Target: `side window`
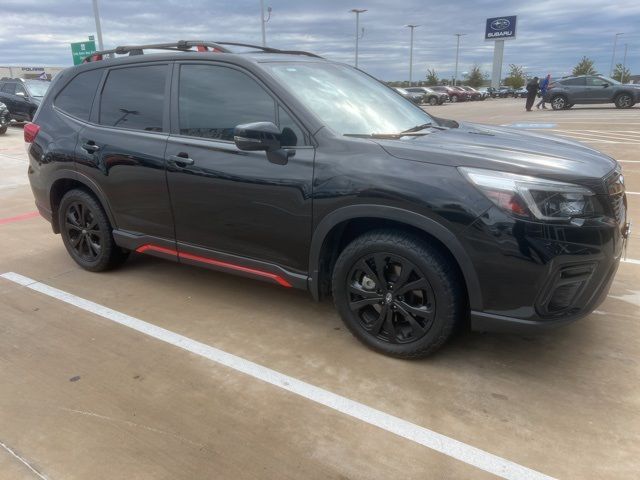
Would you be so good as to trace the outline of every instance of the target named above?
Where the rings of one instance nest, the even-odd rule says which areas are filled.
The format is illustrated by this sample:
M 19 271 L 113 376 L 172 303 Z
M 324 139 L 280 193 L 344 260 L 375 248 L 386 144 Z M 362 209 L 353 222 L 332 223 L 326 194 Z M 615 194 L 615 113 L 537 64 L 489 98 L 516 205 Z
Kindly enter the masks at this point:
M 15 94 L 15 83 L 7 83 L 3 86 L 2 91 L 2 92 L 10 94 Z
M 304 134 L 303 132 L 291 117 L 282 107 L 278 107 L 278 117 L 279 121 L 278 125 L 282 132 L 281 141 L 282 147 L 291 146 L 300 146 L 306 144 Z
M 103 73 L 103 69 L 97 69 L 81 73 L 72 79 L 57 96 L 54 102 L 56 107 L 69 114 L 84 120 L 88 121 L 94 96 Z
M 585 80 L 584 76 L 579 78 L 575 78 L 564 80 L 560 82 L 562 85 L 569 86 L 584 86 L 585 84 Z
M 182 65 L 180 69 L 179 92 L 179 124 L 180 134 L 184 135 L 232 141 L 234 127 L 240 124 L 265 121 L 276 123 L 275 101 L 255 80 L 245 74 L 232 68 L 209 65 Z
M 101 95 L 100 106 L 99 123 L 106 126 L 115 126 L 129 129 L 161 132 L 163 128 L 163 115 L 167 69 L 167 65 L 152 65 L 148 66 L 130 67 L 111 70 L 108 75 Z
M 23 85 L 19 84 L 15 84 L 15 94 L 18 95 L 26 97 L 27 95 L 27 93 Z
M 587 80 L 587 86 L 602 87 L 606 85 L 609 85 L 609 82 L 601 78 L 597 77 L 587 77 L 586 82 Z

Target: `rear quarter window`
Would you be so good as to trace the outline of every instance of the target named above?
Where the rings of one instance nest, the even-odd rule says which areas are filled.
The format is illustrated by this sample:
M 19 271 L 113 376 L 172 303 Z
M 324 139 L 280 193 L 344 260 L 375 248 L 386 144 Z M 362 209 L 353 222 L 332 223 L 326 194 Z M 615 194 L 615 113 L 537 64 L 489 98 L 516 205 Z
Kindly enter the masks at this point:
M 103 69 L 98 69 L 80 73 L 69 82 L 55 98 L 54 105 L 62 111 L 80 119 L 87 121 L 89 118 L 95 94 L 103 73 Z

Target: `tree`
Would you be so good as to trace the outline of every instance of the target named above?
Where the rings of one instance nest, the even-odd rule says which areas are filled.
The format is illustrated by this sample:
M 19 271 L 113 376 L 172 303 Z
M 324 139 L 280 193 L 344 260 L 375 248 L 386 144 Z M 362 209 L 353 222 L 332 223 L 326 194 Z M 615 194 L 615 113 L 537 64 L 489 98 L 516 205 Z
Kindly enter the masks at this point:
M 466 76 L 466 81 L 469 86 L 476 88 L 481 87 L 487 77 L 486 73 L 483 73 L 478 65 L 474 65 Z
M 579 63 L 573 68 L 572 75 L 593 75 L 597 73 L 594 67 L 594 62 L 586 56 L 583 56 Z
M 628 82 L 631 74 L 629 69 L 624 66 L 623 64 L 619 63 L 618 63 L 615 68 L 612 78 L 621 82 L 622 83 Z
M 504 84 L 513 88 L 518 89 L 524 86 L 526 79 L 523 67 L 515 64 L 510 64 L 509 69 L 509 73 L 508 77 L 504 80 Z
M 439 79 L 437 73 L 434 69 L 428 69 L 427 71 L 426 80 L 426 84 L 429 86 L 435 86 L 439 84 Z

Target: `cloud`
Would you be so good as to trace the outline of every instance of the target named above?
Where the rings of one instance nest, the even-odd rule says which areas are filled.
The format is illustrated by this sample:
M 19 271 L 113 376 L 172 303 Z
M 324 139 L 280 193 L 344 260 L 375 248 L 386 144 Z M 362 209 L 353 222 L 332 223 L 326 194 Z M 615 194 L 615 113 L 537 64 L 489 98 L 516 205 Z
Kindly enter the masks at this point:
M 360 44 L 360 67 L 385 80 L 408 78 L 409 30 L 403 26 L 408 23 L 421 24 L 414 32 L 414 78 L 423 77 L 427 68 L 435 68 L 442 77 L 453 75 L 455 60 L 455 32 L 466 33 L 461 42 L 459 72 L 467 71 L 475 63 L 490 71 L 494 44 L 483 40 L 484 24 L 486 17 L 518 14 L 518 38 L 505 43 L 504 67 L 512 63 L 526 66 L 527 73 L 538 74 L 550 72 L 555 76 L 567 74 L 583 55 L 593 58 L 599 72 L 608 73 L 615 32 L 628 32 L 618 42 L 616 62 L 621 62 L 625 42 L 629 46 L 627 62 L 633 73 L 640 73 L 640 33 L 632 34 L 640 23 L 640 3 L 636 0 L 619 0 L 609 4 L 593 0 L 547 0 L 499 2 L 495 0 L 461 0 L 444 4 L 427 4 L 422 0 L 407 0 L 396 3 L 381 0 L 346 3 L 341 0 L 264 0 L 273 7 L 272 17 L 267 24 L 268 45 L 280 48 L 310 50 L 334 60 L 352 63 L 354 54 L 355 18 L 349 11 L 353 7 L 369 9 L 360 18 L 365 32 Z M 240 0 L 233 2 L 218 0 L 100 0 L 100 6 L 105 47 L 127 44 L 159 42 L 190 38 L 261 43 L 258 0 Z M 90 1 L 52 0 L 3 0 L 0 34 L 0 65 L 71 65 L 70 42 L 83 40 L 96 31 Z

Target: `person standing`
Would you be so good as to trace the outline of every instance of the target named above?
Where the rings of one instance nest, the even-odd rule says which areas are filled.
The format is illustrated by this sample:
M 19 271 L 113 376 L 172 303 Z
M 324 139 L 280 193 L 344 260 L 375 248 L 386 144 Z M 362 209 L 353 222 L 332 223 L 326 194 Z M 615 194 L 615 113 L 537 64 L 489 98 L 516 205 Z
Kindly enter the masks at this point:
M 545 95 L 548 89 L 548 87 L 550 83 L 550 79 L 551 77 L 549 73 L 540 83 L 539 87 L 541 95 L 541 99 L 536 106 L 537 109 L 544 108 L 542 109 L 547 109 L 546 105 L 545 104 Z
M 538 83 L 538 77 L 536 76 L 531 80 L 527 83 L 526 88 L 527 92 L 526 103 L 526 111 L 530 111 L 534 103 L 536 94 L 537 94 L 539 86 Z

